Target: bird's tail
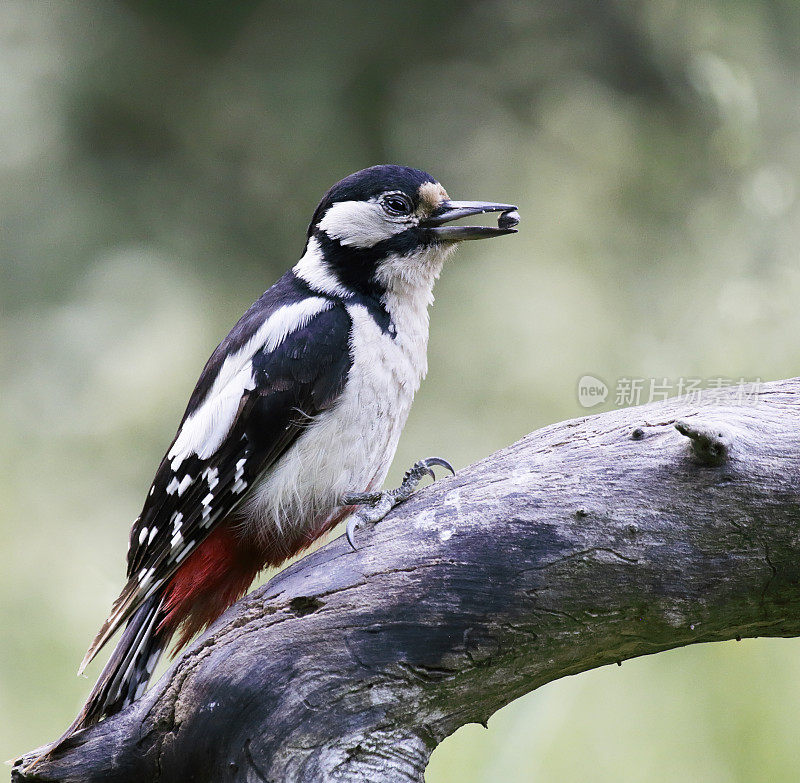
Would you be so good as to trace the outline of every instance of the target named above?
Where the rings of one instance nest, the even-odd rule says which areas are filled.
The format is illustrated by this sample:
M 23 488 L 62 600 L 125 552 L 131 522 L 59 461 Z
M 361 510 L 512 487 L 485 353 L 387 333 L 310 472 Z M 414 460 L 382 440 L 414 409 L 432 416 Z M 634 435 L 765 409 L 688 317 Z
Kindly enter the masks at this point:
M 100 675 L 78 719 L 81 723 L 75 730 L 95 723 L 102 718 L 115 714 L 139 698 L 144 692 L 152 674 L 169 640 L 169 635 L 160 632 L 159 621 L 162 617 L 161 610 L 162 601 L 160 595 L 154 595 L 144 601 L 132 616 L 110 658 Z
M 163 618 L 162 609 L 162 597 L 154 595 L 144 601 L 138 609 L 134 612 L 108 662 L 101 673 L 80 713 L 60 738 L 40 751 L 37 760 L 48 755 L 60 747 L 76 732 L 120 711 L 140 697 L 144 692 L 152 674 L 169 640 L 171 632 L 164 632 L 159 626 L 159 620 Z

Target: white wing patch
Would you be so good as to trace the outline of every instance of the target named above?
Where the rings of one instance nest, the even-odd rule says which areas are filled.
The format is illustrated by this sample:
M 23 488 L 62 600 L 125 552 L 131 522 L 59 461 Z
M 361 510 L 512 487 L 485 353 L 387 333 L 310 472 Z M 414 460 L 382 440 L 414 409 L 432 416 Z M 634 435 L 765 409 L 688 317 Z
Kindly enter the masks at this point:
M 258 350 L 274 351 L 290 333 L 306 325 L 311 318 L 331 306 L 330 300 L 320 297 L 311 297 L 298 302 L 280 307 L 269 317 L 241 349 L 225 359 L 203 403 L 187 418 L 167 456 L 171 461 L 172 472 L 177 472 L 184 459 L 193 454 L 204 460 L 213 455 L 224 441 L 235 419 L 243 394 L 254 387 L 252 368 L 252 358 Z M 179 486 L 175 487 L 179 495 L 184 491 Z M 172 484 L 166 489 L 169 493 Z
M 235 482 L 231 491 L 235 494 L 241 493 L 247 486 L 247 482 L 243 479 L 244 469 L 247 460 L 246 457 L 237 461 L 236 466 L 236 471 L 234 476 Z
M 408 229 L 414 224 L 410 221 L 402 220 L 394 221 L 389 219 L 376 199 L 368 201 L 344 201 L 334 203 L 326 212 L 323 218 L 318 224 L 318 228 L 323 231 L 330 237 L 339 240 L 341 245 L 360 248 L 368 248 Z
M 206 468 L 203 474 L 203 478 L 207 481 L 209 490 L 213 490 L 219 482 L 218 475 L 218 468 L 214 467 Z
M 187 473 L 182 479 L 180 483 L 177 488 L 178 495 L 182 496 L 186 490 L 193 483 L 193 478 Z

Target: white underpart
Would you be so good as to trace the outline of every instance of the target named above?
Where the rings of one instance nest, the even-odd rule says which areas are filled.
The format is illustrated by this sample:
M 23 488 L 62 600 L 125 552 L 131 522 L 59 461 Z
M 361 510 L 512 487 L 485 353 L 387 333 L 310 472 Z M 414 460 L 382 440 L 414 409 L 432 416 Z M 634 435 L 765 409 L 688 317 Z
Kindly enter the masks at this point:
M 387 293 L 382 300 L 395 328 L 395 337 L 382 331 L 363 304 L 347 304 L 347 311 L 353 323 L 351 338 L 352 365 L 345 389 L 334 407 L 318 416 L 272 469 L 263 476 L 245 501 L 241 510 L 247 527 L 265 539 L 301 529 L 318 530 L 335 515 L 344 493 L 379 487 L 385 479 L 416 391 L 427 371 L 428 307 L 432 300 L 432 289 L 447 252 L 438 251 L 386 262 L 395 270 L 404 264 L 416 267 L 417 273 L 391 276 L 387 271 Z
M 346 288 L 340 284 L 324 262 L 319 242 L 315 237 L 310 237 L 306 251 L 301 259 L 293 268 L 294 274 L 308 284 L 313 290 L 335 296 L 345 296 L 349 293 Z
M 388 311 L 407 309 L 417 310 L 424 301 L 426 309 L 433 301 L 433 284 L 438 278 L 445 260 L 456 250 L 456 244 L 448 244 L 409 255 L 390 254 L 380 265 L 376 272 L 376 279 L 388 290 L 383 300 Z
M 177 471 L 185 458 L 195 453 L 201 459 L 207 459 L 216 452 L 225 439 L 235 419 L 242 396 L 245 391 L 253 388 L 252 358 L 258 350 L 273 351 L 282 343 L 288 334 L 303 326 L 314 316 L 330 306 L 330 301 L 321 297 L 311 297 L 301 301 L 278 308 L 264 323 L 239 351 L 226 357 L 203 403 L 186 419 L 168 455 L 173 471 Z
M 368 248 L 406 230 L 415 224 L 414 218 L 390 218 L 376 199 L 367 201 L 348 201 L 336 202 L 330 206 L 317 226 L 330 237 L 339 240 L 341 245 L 359 248 Z

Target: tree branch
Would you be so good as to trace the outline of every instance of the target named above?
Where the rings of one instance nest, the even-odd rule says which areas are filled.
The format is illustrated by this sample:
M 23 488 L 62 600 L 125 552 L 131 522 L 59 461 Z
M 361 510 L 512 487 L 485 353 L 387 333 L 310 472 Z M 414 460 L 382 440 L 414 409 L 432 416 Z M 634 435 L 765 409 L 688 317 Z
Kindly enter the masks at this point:
M 420 781 L 432 748 L 463 723 L 481 721 L 517 697 L 555 679 L 606 664 L 689 644 L 744 637 L 800 635 L 800 379 L 763 385 L 752 405 L 737 404 L 737 390 L 722 390 L 711 405 L 680 398 L 549 426 L 416 495 L 377 526 L 358 531 L 359 552 L 353 553 L 341 537 L 308 556 L 235 605 L 179 659 L 146 696 L 126 711 L 81 733 L 57 757 L 43 761 L 27 776 L 18 765 L 14 780 L 91 781 Z

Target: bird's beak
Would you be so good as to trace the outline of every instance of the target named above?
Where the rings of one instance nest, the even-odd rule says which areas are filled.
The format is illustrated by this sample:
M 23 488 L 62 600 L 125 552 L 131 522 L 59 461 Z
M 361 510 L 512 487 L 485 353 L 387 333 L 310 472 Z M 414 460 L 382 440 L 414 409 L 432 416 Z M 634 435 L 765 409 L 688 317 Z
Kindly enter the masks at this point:
M 437 209 L 426 219 L 420 222 L 420 227 L 428 229 L 437 241 L 453 242 L 489 238 L 515 233 L 519 218 L 514 205 L 473 201 L 452 201 L 448 200 L 441 203 Z M 450 226 L 444 224 L 466 217 L 491 212 L 501 212 L 497 226 L 470 226 L 466 225 Z

